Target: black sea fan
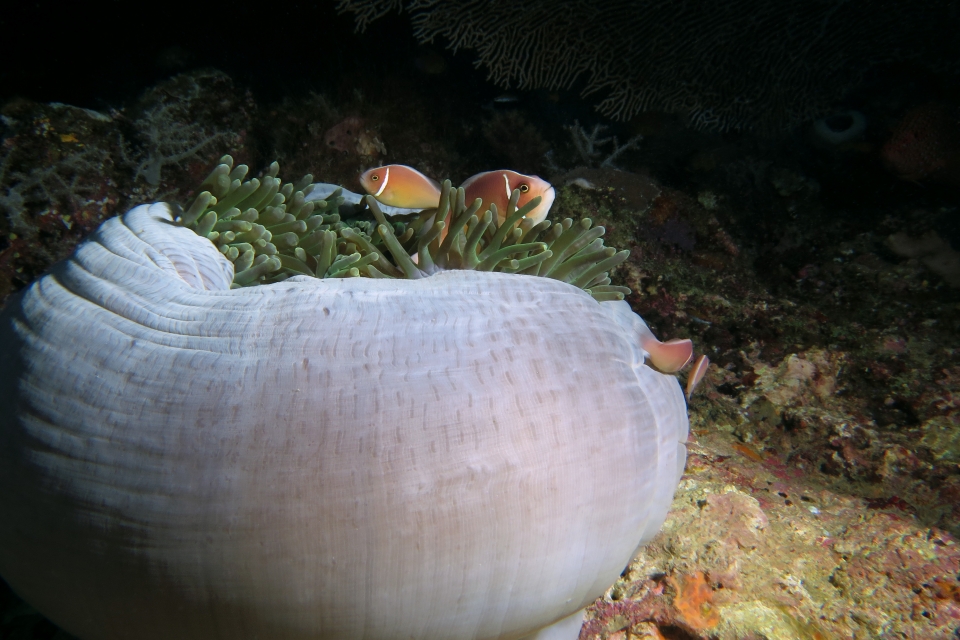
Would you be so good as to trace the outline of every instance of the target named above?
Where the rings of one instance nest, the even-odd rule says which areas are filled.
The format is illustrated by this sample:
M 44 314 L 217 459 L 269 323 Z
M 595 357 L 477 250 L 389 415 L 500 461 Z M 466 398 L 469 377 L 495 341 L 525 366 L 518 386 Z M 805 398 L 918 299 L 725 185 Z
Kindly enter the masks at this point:
M 339 10 L 354 13 L 359 28 L 395 9 L 409 11 L 417 38 L 424 42 L 443 36 L 451 49 L 473 49 L 496 83 L 526 89 L 583 87 L 583 94 L 598 94 L 597 110 L 610 118 L 627 119 L 640 111 L 659 110 L 683 114 L 695 128 L 724 130 L 748 128 L 778 130 L 819 115 L 854 88 L 873 67 L 910 60 L 936 70 L 957 70 L 956 33 L 960 32 L 960 19 L 955 1 L 933 0 L 919 6 L 904 0 L 876 3 L 863 0 L 680 2 L 673 0 L 535 0 L 521 3 L 505 0 L 340 0 Z

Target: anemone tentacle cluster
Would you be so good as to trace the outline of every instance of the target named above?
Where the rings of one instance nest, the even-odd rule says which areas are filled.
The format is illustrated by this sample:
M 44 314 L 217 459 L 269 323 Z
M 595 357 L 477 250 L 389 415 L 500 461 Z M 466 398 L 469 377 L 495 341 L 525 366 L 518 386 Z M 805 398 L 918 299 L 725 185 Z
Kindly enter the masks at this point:
M 235 266 L 234 286 L 248 286 L 280 281 L 292 276 L 400 278 L 416 279 L 450 269 L 493 271 L 547 277 L 572 284 L 587 291 L 598 301 L 623 299 L 631 290 L 611 283 L 610 272 L 630 255 L 603 245 L 604 226 L 594 226 L 591 219 L 532 222 L 523 217 L 541 202 L 538 197 L 517 209 L 520 192 L 515 190 L 506 210 L 504 223 L 498 226 L 496 204 L 480 213 L 481 200 L 467 204 L 463 188 L 454 189 L 448 179 L 442 184 L 439 208 L 426 210 L 404 221 L 388 221 L 373 196 L 362 200 L 373 220 L 343 219 L 339 210 L 344 201 L 338 190 L 321 200 L 308 201 L 314 178 L 308 174 L 296 183 L 283 183 L 278 176 L 279 166 L 275 161 L 261 179 L 244 180 L 249 169 L 244 165 L 233 166 L 233 158 L 226 155 L 200 187 L 204 189 L 180 216 L 180 223 L 212 241 Z

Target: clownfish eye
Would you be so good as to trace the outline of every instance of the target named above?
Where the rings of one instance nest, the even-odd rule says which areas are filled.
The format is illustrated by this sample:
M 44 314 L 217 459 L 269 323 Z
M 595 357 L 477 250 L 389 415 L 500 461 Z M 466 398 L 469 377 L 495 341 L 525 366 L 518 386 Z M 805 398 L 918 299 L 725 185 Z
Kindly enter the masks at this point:
M 374 173 L 371 177 L 371 180 L 374 181 L 378 181 L 379 179 L 379 175 L 375 174 Z
M 521 183 L 518 188 L 521 193 L 525 193 L 528 192 L 530 188 L 528 184 L 524 183 Z

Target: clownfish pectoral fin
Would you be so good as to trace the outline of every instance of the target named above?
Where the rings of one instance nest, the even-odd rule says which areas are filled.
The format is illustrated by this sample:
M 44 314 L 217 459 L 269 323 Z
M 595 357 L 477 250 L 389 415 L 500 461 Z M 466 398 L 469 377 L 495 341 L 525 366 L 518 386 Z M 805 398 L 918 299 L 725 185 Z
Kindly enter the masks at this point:
M 691 360 L 693 353 L 693 347 L 691 339 L 676 339 L 665 342 L 661 342 L 655 338 L 650 337 L 640 345 L 649 355 L 650 361 L 657 370 L 666 373 L 673 373 L 680 370 Z
M 696 361 L 688 375 L 686 386 L 686 395 L 688 402 L 691 397 L 699 382 L 704 378 L 709 366 L 710 362 L 709 358 L 705 355 L 701 355 Z

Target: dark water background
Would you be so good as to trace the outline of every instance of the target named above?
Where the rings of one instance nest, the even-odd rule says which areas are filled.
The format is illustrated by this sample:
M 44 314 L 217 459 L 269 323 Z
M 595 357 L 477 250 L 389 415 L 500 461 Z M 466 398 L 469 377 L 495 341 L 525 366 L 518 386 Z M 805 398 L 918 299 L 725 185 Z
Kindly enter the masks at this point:
M 383 76 L 404 71 L 416 75 L 413 60 L 417 46 L 406 17 L 394 15 L 374 23 L 364 34 L 357 34 L 351 16 L 336 13 L 335 2 L 258 4 L 233 3 L 229 9 L 217 3 L 197 3 L 187 12 L 179 8 L 119 2 L 11 2 L 0 14 L 0 57 L 0 103 L 18 96 L 41 102 L 60 102 L 100 110 L 129 101 L 146 88 L 175 73 L 203 67 L 216 67 L 263 97 L 314 91 L 335 91 L 347 78 L 358 78 L 365 84 Z M 483 85 L 484 73 L 474 71 L 468 56 L 448 56 L 448 63 L 456 65 L 456 74 L 448 74 L 459 90 L 470 86 L 494 96 L 500 89 Z

